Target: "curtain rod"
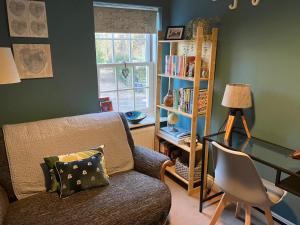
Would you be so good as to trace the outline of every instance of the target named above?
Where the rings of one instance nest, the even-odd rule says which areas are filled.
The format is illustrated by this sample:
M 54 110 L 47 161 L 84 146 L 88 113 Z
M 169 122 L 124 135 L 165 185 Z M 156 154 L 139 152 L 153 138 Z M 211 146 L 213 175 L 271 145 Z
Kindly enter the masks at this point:
M 125 4 L 114 3 L 100 2 L 93 2 L 94 7 L 99 7 L 114 8 L 127 9 L 144 10 L 159 12 L 159 8 L 157 7 L 145 6 L 141 5 Z

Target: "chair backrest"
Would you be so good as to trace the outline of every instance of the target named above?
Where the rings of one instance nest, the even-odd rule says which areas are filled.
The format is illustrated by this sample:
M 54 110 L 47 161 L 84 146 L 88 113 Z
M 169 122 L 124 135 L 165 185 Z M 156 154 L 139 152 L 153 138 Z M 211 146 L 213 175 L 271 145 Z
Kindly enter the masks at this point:
M 233 151 L 222 146 L 215 142 L 212 142 L 214 154 L 215 164 L 215 182 L 223 191 L 236 199 L 255 206 L 262 207 L 267 207 L 271 205 L 270 201 L 261 179 L 251 159 L 247 154 L 237 151 Z

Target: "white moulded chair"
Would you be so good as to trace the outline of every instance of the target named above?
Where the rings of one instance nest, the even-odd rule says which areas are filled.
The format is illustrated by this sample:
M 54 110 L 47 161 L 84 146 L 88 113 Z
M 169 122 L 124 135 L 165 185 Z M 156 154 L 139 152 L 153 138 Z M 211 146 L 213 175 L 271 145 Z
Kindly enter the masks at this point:
M 287 192 L 277 187 L 272 183 L 265 180 L 261 179 L 250 157 L 243 152 L 233 151 L 222 146 L 215 142 L 212 142 L 215 162 L 215 183 L 224 193 L 221 200 L 211 221 L 210 225 L 215 225 L 227 204 L 232 202 L 237 203 L 236 217 L 238 215 L 241 204 L 245 206 L 246 215 L 245 218 L 245 225 L 251 225 L 251 207 L 257 207 L 263 209 L 268 223 L 270 225 L 274 224 L 270 208 L 271 206 L 280 202 L 286 194 Z

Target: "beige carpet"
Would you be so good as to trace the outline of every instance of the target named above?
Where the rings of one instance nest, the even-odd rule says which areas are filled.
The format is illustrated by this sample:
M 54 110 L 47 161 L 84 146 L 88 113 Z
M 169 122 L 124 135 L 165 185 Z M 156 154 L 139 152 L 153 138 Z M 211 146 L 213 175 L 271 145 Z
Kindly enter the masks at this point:
M 217 202 L 214 200 L 210 202 L 205 203 L 203 213 L 199 213 L 199 192 L 196 192 L 194 195 L 190 196 L 187 195 L 187 191 L 182 187 L 166 176 L 166 182 L 170 189 L 172 194 L 172 205 L 169 217 L 168 225 L 208 225 L 213 215 L 217 205 Z M 222 215 L 221 219 L 216 223 L 219 225 L 244 225 L 244 216 L 242 211 L 241 215 L 241 219 L 234 218 L 235 205 L 229 205 L 225 210 Z M 252 225 L 262 225 L 267 224 L 265 220 L 263 215 L 257 211 L 253 209 L 252 212 Z

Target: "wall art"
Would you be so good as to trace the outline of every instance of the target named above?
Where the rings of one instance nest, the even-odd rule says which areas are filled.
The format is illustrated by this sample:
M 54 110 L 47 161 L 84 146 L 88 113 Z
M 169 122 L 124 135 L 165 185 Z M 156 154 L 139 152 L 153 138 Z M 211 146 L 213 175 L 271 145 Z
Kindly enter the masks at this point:
M 47 22 L 46 9 L 45 2 L 41 1 L 16 0 L 15 0 L 7 0 L 7 7 L 9 26 L 10 32 L 10 36 L 15 37 L 29 37 L 44 38 L 48 38 L 48 29 Z
M 13 48 L 15 60 L 18 70 L 21 79 L 44 78 L 53 77 L 52 64 L 50 46 L 49 44 L 13 44 Z

